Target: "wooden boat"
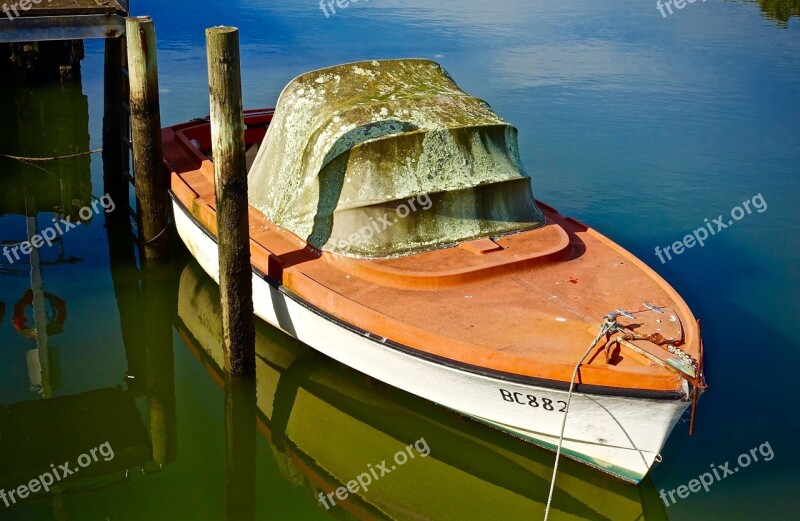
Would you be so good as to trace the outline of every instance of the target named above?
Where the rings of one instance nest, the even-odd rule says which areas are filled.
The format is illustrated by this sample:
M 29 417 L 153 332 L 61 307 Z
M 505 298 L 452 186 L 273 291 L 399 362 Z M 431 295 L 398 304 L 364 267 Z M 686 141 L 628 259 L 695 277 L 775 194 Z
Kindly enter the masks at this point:
M 306 491 L 308 500 L 323 508 L 347 511 L 351 518 L 363 520 L 415 520 L 460 521 L 466 519 L 540 519 L 546 502 L 552 468 L 552 455 L 476 422 L 469 421 L 448 410 L 387 385 L 383 385 L 336 362 L 259 320 L 256 327 L 257 424 L 284 479 Z M 552 519 L 667 521 L 666 508 L 648 478 L 636 488 L 570 461 L 564 461 L 560 467 L 557 495 L 562 499 L 555 504 Z M 215 284 L 193 260 L 181 272 L 176 327 L 189 349 L 219 386 L 225 387 L 224 363 L 219 295 Z M 371 465 L 385 460 L 391 463 L 394 455 L 422 438 L 430 450 L 427 457 L 418 456 L 343 500 L 335 499 L 337 505 L 323 504 L 319 494 L 329 494 L 360 476 Z
M 631 482 L 639 482 L 653 464 L 673 427 L 705 387 L 699 325 L 681 297 L 644 263 L 596 231 L 534 199 L 517 150 L 516 130 L 494 113 L 487 104 L 462 92 L 440 66 L 427 60 L 392 60 L 346 64 L 300 75 L 283 90 L 276 109 L 246 112 L 246 140 L 253 163 L 249 173 L 251 255 L 255 313 L 262 319 L 334 359 L 372 377 L 550 449 L 560 444 L 564 454 Z M 182 240 L 206 272 L 218 281 L 214 185 L 208 119 L 164 129 L 164 162 L 169 169 L 175 223 Z M 569 402 L 569 416 L 562 436 L 561 428 Z

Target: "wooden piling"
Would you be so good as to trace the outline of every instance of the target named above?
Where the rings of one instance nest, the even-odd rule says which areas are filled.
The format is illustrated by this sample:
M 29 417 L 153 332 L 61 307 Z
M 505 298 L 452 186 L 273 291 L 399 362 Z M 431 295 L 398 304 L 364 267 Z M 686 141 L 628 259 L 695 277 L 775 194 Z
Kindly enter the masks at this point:
M 247 181 L 238 29 L 229 27 L 215 27 L 206 30 L 210 93 L 211 134 L 215 182 L 220 293 L 223 324 L 223 340 L 226 357 L 224 369 L 232 375 L 247 376 L 255 374 L 255 331 L 252 298 L 252 274 L 250 260 Z
M 127 119 L 123 114 L 123 102 L 127 103 L 127 78 L 124 78 L 123 70 L 125 50 L 123 37 L 105 39 L 104 68 L 104 106 L 103 129 L 103 155 L 104 183 L 106 190 L 113 200 L 123 207 L 128 207 L 128 182 L 123 172 L 128 169 L 123 167 L 123 156 L 127 160 L 127 123 Z M 124 212 L 114 212 L 119 215 Z M 123 137 L 123 127 L 125 133 Z
M 153 22 L 149 17 L 135 17 L 126 20 L 130 97 L 131 134 L 132 138 L 134 173 L 141 252 L 145 258 L 160 258 L 165 256 L 167 251 L 168 199 L 167 191 L 168 187 L 166 171 L 163 164 L 155 30 Z

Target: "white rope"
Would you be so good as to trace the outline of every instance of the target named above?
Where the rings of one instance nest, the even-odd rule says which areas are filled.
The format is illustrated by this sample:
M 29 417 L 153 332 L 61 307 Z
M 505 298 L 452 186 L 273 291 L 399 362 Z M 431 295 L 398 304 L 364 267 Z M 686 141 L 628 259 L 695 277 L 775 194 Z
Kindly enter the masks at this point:
M 614 314 L 608 316 L 601 326 L 600 332 L 592 342 L 574 368 L 571 379 L 565 408 L 562 422 L 560 435 L 556 453 L 555 460 L 544 517 L 544 521 L 548 521 L 557 474 L 559 462 L 565 431 L 568 414 L 574 387 L 575 379 L 578 373 L 579 368 L 586 358 L 601 339 L 606 333 L 619 329 Z

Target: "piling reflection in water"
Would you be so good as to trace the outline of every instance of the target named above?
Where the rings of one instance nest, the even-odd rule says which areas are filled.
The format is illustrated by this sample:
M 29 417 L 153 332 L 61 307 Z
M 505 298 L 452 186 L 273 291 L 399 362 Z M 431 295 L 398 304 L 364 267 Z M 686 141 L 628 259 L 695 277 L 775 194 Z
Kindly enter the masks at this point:
M 6 510 L 22 519 L 68 519 L 105 518 L 110 510 L 101 502 L 74 512 L 80 493 L 126 482 L 130 471 L 157 472 L 177 459 L 177 446 L 172 329 L 176 307 L 175 277 L 169 264 L 151 262 L 137 267 L 136 245 L 126 207 L 127 195 L 120 190 L 121 168 L 118 161 L 106 169 L 105 188 L 112 187 L 120 203 L 115 211 L 104 213 L 111 278 L 119 312 L 127 370 L 115 384 L 102 386 L 109 368 L 97 367 L 87 382 L 68 381 L 72 393 L 62 390 L 59 349 L 50 342 L 73 322 L 71 340 L 75 340 L 75 328 L 85 316 L 103 315 L 91 306 L 70 307 L 72 296 L 85 296 L 80 287 L 64 285 L 65 267 L 99 253 L 85 242 L 59 235 L 51 245 L 31 249 L 29 254 L 2 265 L 2 274 L 12 277 L 17 286 L 23 277 L 29 278 L 29 288 L 6 304 L 7 294 L 0 295 L 0 326 L 7 311 L 12 311 L 13 331 L 26 343 L 36 343 L 25 355 L 31 395 L 14 388 L 14 395 L 27 398 L 0 402 L 0 489 L 10 492 L 66 462 L 73 473 L 58 479 L 47 489 L 0 501 L 0 518 L 5 519 Z M 92 205 L 91 157 L 84 155 L 44 163 L 0 157 L 0 240 L 4 246 L 19 245 L 61 219 L 80 220 L 79 209 Z M 63 84 L 42 82 L 23 85 L 0 83 L 0 109 L 10 116 L 0 128 L 0 153 L 20 157 L 40 158 L 84 153 L 89 149 L 88 104 L 79 81 Z M 77 471 L 77 457 L 106 442 L 114 457 L 96 460 Z M 2 351 L 3 374 L 9 374 L 16 348 Z M 72 350 L 86 348 L 90 366 L 102 346 L 70 346 Z M 62 288 L 58 293 L 45 290 L 47 276 Z M 12 389 L 17 378 L 8 383 L 6 389 Z
M 129 389 L 137 396 L 143 395 L 147 398 L 150 438 L 152 445 L 152 461 L 161 466 L 174 462 L 177 456 L 177 433 L 174 372 L 174 356 L 172 342 L 172 325 L 176 304 L 170 262 L 141 258 L 141 269 L 137 268 L 136 240 L 127 208 L 121 204 L 119 210 L 106 215 L 106 231 L 108 243 L 110 270 L 119 313 L 122 337 L 128 364 Z M 115 193 L 120 200 L 127 201 L 127 185 L 122 182 L 124 164 L 115 156 L 111 165 L 106 156 L 104 166 L 104 187 L 108 193 Z
M 82 89 L 82 84 L 78 81 L 55 86 L 50 83 L 19 84 L 8 82 L 0 83 L 0 111 L 3 115 L 3 123 L 0 127 L 0 153 L 28 157 L 48 157 L 81 153 L 89 150 L 88 111 L 88 100 Z M 81 156 L 48 163 L 29 163 L 0 157 L 0 216 L 10 213 L 26 214 L 26 198 L 35 200 L 38 212 L 52 212 L 59 216 L 78 220 L 78 209 L 91 204 L 91 187 L 90 156 Z
M 144 311 L 142 326 L 146 371 L 145 375 L 147 399 L 150 422 L 150 435 L 153 446 L 153 461 L 162 466 L 174 461 L 177 454 L 177 432 L 175 406 L 174 375 L 174 362 L 171 319 L 174 315 L 175 301 L 164 291 L 171 288 L 169 282 L 169 266 L 157 261 L 143 262 L 142 272 L 141 291 L 142 298 L 141 306 Z
M 29 267 L 30 286 L 13 305 L 13 327 L 22 337 L 35 340 L 36 348 L 25 353 L 30 388 L 44 398 L 51 398 L 59 385 L 59 365 L 58 348 L 50 345 L 49 338 L 62 332 L 67 316 L 67 305 L 61 297 L 45 290 L 43 266 L 77 262 L 80 258 L 67 255 L 62 237 L 58 234 L 52 241 L 55 256 L 33 247 L 27 256 L 19 250 L 43 229 L 51 227 L 53 222 L 67 217 L 77 219 L 79 208 L 91 202 L 90 158 L 85 156 L 69 159 L 47 167 L 0 156 L 0 215 L 24 215 L 24 223 L 6 230 L 0 238 L 3 254 L 0 259 L 3 273 L 20 275 Z M 25 86 L 10 82 L 0 85 L 0 112 L 4 114 L 4 123 L 0 128 L 0 153 L 28 157 L 49 157 L 89 149 L 88 103 L 80 82 L 65 84 L 55 88 L 45 83 Z M 5 303 L 0 308 L 5 312 Z
M 82 245 L 58 235 L 51 243 L 12 259 L 3 257 L 3 274 L 13 277 L 16 285 L 27 275 L 28 287 L 13 304 L 12 319 L 13 330 L 25 344 L 36 344 L 25 355 L 30 395 L 15 389 L 15 395 L 27 398 L 0 405 L 0 490 L 17 490 L 17 496 L 7 495 L 0 509 L 27 509 L 24 518 L 68 520 L 67 498 L 81 492 L 123 481 L 131 467 L 144 466 L 153 459 L 151 444 L 133 393 L 119 385 L 94 388 L 89 382 L 73 395 L 62 391 L 59 347 L 52 341 L 69 326 L 70 295 L 46 290 L 46 277 L 66 265 L 82 262 Z M 91 158 L 87 155 L 40 163 L 0 157 L 0 217 L 4 217 L 0 241 L 9 248 L 28 242 L 61 219 L 80 220 L 79 210 L 92 203 Z M 80 82 L 57 84 L 44 82 L 24 85 L 4 82 L 0 87 L 0 108 L 5 117 L 0 132 L 0 153 L 21 157 L 49 157 L 81 153 L 89 149 L 88 103 Z M 106 442 L 114 457 L 96 459 L 86 466 L 75 459 Z M 19 493 L 20 487 L 45 474 L 54 481 L 47 488 Z M 17 350 L 3 352 L 3 365 L 19 366 L 13 359 Z M 169 317 L 166 317 L 167 340 L 171 341 Z M 63 463 L 71 472 L 63 470 L 55 474 Z M 2 304 L 0 310 L 4 315 L 8 306 Z
M 226 464 L 225 483 L 227 520 L 232 521 L 256 521 L 256 470 L 257 442 L 256 419 L 257 415 L 255 378 L 243 378 L 224 375 L 225 395 L 225 430 Z
M 430 456 L 413 460 L 371 484 L 368 491 L 351 495 L 330 510 L 333 515 L 342 510 L 359 519 L 434 519 L 438 521 L 472 519 L 540 519 L 547 496 L 554 455 L 464 418 L 418 398 L 365 377 L 321 355 L 261 321 L 257 326 L 257 427 L 266 438 L 285 479 L 304 486 L 313 498 L 345 486 L 372 465 L 386 460 L 423 437 L 430 447 Z M 551 519 L 615 520 L 620 519 L 667 520 L 665 510 L 649 480 L 634 488 L 598 473 L 587 473 L 575 462 L 562 461 L 554 503 L 556 510 Z M 220 387 L 227 384 L 221 368 L 223 360 L 217 286 L 192 261 L 181 274 L 178 301 L 178 329 L 190 348 Z M 247 474 L 243 486 L 248 488 L 251 478 Z

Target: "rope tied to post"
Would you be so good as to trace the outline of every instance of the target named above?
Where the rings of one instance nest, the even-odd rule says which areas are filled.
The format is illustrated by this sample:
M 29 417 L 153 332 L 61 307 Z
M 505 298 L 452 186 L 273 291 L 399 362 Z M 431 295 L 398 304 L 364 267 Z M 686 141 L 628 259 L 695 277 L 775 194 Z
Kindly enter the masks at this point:
M 76 158 L 96 154 L 102 152 L 102 148 L 71 154 L 46 157 L 35 157 L 17 156 L 8 154 L 0 153 L 0 157 L 15 160 L 27 162 L 45 162 Z
M 39 162 L 43 162 L 48 161 L 88 155 L 101 152 L 104 149 L 100 148 L 86 152 L 64 156 L 57 156 L 49 158 L 31 158 L 9 155 L 0 153 L 0 157 L 3 157 L 21 162 L 33 168 L 37 169 L 50 175 L 56 179 L 60 179 L 59 175 L 37 164 Z M 94 200 L 99 202 L 102 201 L 88 190 L 82 187 L 78 187 L 78 190 L 87 195 Z
M 146 241 L 138 240 L 137 238 L 137 242 L 142 246 L 145 246 L 150 244 L 154 242 L 160 238 L 168 229 L 170 225 L 167 225 L 156 235 L 152 238 Z
M 611 313 L 605 317 L 600 327 L 600 331 L 575 366 L 570 380 L 570 384 L 563 417 L 550 486 L 544 517 L 544 521 L 548 521 L 557 474 L 560 456 L 562 448 L 568 414 L 576 378 L 580 367 L 586 358 L 597 345 L 604 336 L 618 332 L 623 330 L 616 320 L 617 313 Z

